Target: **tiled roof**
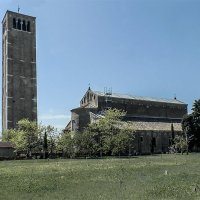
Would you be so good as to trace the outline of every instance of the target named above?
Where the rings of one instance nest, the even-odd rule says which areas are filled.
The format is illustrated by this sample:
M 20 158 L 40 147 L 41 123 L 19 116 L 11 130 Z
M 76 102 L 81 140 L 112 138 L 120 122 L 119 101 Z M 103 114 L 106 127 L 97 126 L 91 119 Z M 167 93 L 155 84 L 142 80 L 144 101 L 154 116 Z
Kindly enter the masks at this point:
M 132 122 L 124 123 L 125 126 L 129 125 L 128 126 L 131 128 L 133 128 L 133 130 L 138 131 L 144 131 L 142 130 L 147 131 L 171 131 L 171 123 L 167 122 L 151 122 L 135 121 L 130 121 Z M 175 131 L 182 131 L 181 124 L 182 123 L 173 123 L 174 132 Z M 123 128 L 123 125 L 122 126 Z
M 13 148 L 12 144 L 9 142 L 0 142 L 0 148 Z
M 121 128 L 130 128 L 136 131 L 171 131 L 171 129 L 172 123 L 166 122 L 162 122 L 156 121 L 158 122 L 139 121 L 122 121 L 118 123 Z M 95 114 L 91 112 L 90 113 L 90 118 L 92 122 L 98 121 L 100 118 L 104 118 L 104 115 L 99 114 Z M 174 131 L 182 131 L 181 123 L 173 123 L 173 127 Z
M 181 104 L 186 105 L 185 103 L 176 99 L 170 99 L 162 98 L 146 97 L 140 96 L 136 96 L 125 94 L 112 93 L 110 96 L 110 97 L 115 98 L 129 99 L 136 100 L 148 101 L 157 102 L 168 103 L 177 104 Z M 105 96 L 105 93 L 98 91 L 91 91 L 94 93 L 99 96 Z

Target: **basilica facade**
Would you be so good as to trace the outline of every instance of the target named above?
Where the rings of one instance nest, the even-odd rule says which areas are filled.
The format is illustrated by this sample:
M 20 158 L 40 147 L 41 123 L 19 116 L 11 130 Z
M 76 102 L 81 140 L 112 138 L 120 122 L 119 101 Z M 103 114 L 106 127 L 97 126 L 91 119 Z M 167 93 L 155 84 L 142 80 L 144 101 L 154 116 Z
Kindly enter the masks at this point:
M 130 126 L 133 128 L 135 136 L 134 147 L 135 145 L 135 153 L 142 154 L 168 152 L 174 134 L 182 134 L 181 121 L 184 115 L 187 114 L 187 104 L 175 98 L 173 99 L 157 98 L 137 96 L 122 94 L 112 93 L 112 90 L 106 90 L 103 92 L 95 91 L 90 88 L 89 87 L 85 94 L 80 101 L 80 106 L 71 110 L 71 120 L 67 126 L 66 129 L 77 132 L 81 132 L 91 123 L 102 116 L 105 110 L 110 108 L 114 108 L 122 110 L 126 112 L 126 115 L 123 120 L 129 122 Z

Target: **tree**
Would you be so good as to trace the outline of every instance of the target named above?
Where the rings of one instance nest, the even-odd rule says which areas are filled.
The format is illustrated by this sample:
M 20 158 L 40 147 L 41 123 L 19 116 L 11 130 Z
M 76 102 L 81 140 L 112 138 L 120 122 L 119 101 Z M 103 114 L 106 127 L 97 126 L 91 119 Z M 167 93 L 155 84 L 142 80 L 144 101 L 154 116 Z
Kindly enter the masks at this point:
M 96 156 L 98 152 L 99 148 L 99 144 L 97 139 L 96 137 L 96 133 L 90 130 L 91 129 L 86 129 L 85 131 L 81 133 L 77 133 L 73 138 L 76 149 L 76 154 L 85 156 L 89 157 Z
M 47 152 L 48 148 L 48 142 L 47 137 L 47 133 L 45 130 L 43 140 L 43 146 L 44 158 L 47 158 L 48 156 L 48 150 Z
M 184 151 L 187 151 L 188 143 L 187 139 L 182 135 L 176 135 L 174 139 L 174 145 L 176 152 L 179 151 L 181 152 L 182 155 Z
M 199 115 L 200 115 L 200 99 L 194 101 L 192 109 L 194 114 Z
M 17 124 L 16 134 L 15 135 L 11 140 L 15 145 L 15 146 L 18 151 L 26 151 L 27 156 L 30 157 L 32 156 L 32 152 L 38 147 L 38 127 L 36 122 L 34 121 L 30 121 L 27 119 L 21 119 Z
M 51 157 L 56 153 L 56 149 L 58 133 L 57 129 L 52 126 L 48 125 L 47 126 L 40 124 L 39 123 L 38 127 L 40 146 L 40 151 L 43 152 L 43 157 L 46 158 L 49 156 Z
M 182 122 L 182 129 L 185 135 L 189 142 L 189 149 L 191 149 L 195 147 L 200 147 L 200 100 L 195 100 L 194 104 L 193 105 L 192 110 L 193 112 L 191 114 L 187 115 L 184 116 Z
M 133 130 L 129 127 L 131 126 L 124 128 L 126 127 L 121 128 L 119 132 L 113 136 L 113 143 L 112 154 L 114 155 L 118 155 L 120 156 L 121 154 L 128 153 L 130 156 L 131 152 L 132 147 L 133 149 L 133 143 L 134 137 Z
M 14 129 L 6 129 L 8 130 L 4 130 L 2 133 L 2 141 L 11 141 L 11 139 L 15 136 L 16 132 L 16 130 Z
M 124 153 L 128 151 L 131 149 L 131 145 L 134 145 L 132 141 L 134 137 L 134 131 L 128 123 L 122 121 L 126 113 L 117 109 L 110 109 L 106 111 L 105 112 L 103 117 L 102 115 L 102 118 L 95 122 L 90 124 L 87 130 L 92 138 L 92 139 L 89 140 L 92 141 L 93 147 L 99 154 L 101 157 L 103 153 L 106 155 L 114 155 L 118 154 L 119 155 Z
M 35 121 L 31 121 L 27 119 L 22 119 L 17 123 L 17 127 L 14 129 L 5 130 L 3 133 L 3 140 L 5 141 L 9 141 L 13 143 L 17 152 L 21 152 L 26 153 L 27 157 L 31 157 L 33 152 L 34 153 L 39 154 L 43 153 L 43 157 L 47 159 L 48 155 L 52 156 L 52 154 L 56 153 L 57 138 L 58 134 L 57 133 L 57 129 L 52 126 L 49 125 L 45 126 L 41 124 L 38 125 Z
M 3 132 L 3 140 L 5 141 L 9 141 L 13 143 L 17 152 L 26 152 L 27 157 L 31 157 L 32 156 L 32 152 L 36 152 L 38 147 L 38 130 L 37 123 L 34 121 L 30 121 L 27 119 L 22 119 L 17 123 L 17 127 L 16 129 L 12 129 L 6 130 Z
M 72 138 L 72 132 L 64 132 L 59 135 L 58 144 L 58 149 L 63 152 L 63 155 L 70 157 L 75 155 L 80 156 L 84 156 L 88 157 L 107 155 L 114 155 L 129 154 L 133 147 L 134 131 L 131 127 L 129 123 L 122 121 L 126 113 L 122 111 L 115 109 L 110 109 L 106 111 L 103 116 L 98 120 L 92 123 L 82 132 L 76 132 Z
M 70 158 L 74 157 L 75 151 L 74 143 L 75 139 L 72 137 L 71 132 L 65 131 L 63 131 L 58 137 L 57 147 L 57 151 L 63 153 L 61 154 L 65 157 L 69 157 Z
M 45 130 L 47 135 L 48 147 L 48 152 L 51 157 L 55 152 L 56 154 L 56 142 L 58 134 L 58 130 L 52 126 L 48 125 L 49 126 L 46 126 Z

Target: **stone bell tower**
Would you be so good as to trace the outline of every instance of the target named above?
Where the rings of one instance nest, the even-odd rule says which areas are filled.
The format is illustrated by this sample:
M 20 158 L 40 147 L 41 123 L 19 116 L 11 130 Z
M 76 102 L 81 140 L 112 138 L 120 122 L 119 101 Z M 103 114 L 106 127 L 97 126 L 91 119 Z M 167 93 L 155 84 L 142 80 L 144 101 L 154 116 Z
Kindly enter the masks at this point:
M 25 118 L 31 120 L 37 120 L 37 88 L 36 65 L 36 18 L 19 13 L 7 11 L 3 19 L 2 24 L 2 130 L 13 128 L 15 128 L 18 121 Z

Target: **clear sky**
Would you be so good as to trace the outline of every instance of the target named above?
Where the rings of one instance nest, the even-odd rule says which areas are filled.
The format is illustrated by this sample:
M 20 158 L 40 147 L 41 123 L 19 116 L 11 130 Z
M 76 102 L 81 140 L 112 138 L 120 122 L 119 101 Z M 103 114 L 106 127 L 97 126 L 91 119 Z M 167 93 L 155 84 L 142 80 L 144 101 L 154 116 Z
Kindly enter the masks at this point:
M 177 99 L 181 100 L 188 104 L 188 111 L 190 111 L 193 101 L 200 98 L 199 91 L 200 63 L 200 0 L 0 0 L 0 18 L 2 19 L 7 9 L 16 12 L 19 4 L 21 13 L 37 17 L 37 66 L 38 88 L 38 108 L 39 120 L 46 124 L 50 124 L 60 128 L 64 128 L 70 117 L 70 110 L 79 106 L 79 101 L 87 89 L 89 84 L 93 90 L 103 91 L 105 87 L 112 87 L 113 92 L 145 96 L 171 98 L 176 94 Z

